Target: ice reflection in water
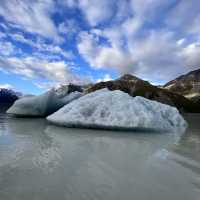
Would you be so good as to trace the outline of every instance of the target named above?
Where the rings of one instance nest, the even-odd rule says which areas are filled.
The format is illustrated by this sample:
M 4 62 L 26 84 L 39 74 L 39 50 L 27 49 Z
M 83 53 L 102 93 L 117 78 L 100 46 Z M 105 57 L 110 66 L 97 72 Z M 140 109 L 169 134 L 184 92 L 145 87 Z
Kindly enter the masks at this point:
M 72 200 L 85 199 L 132 199 L 137 199 L 141 200 L 152 199 L 160 199 L 164 200 L 172 199 L 181 200 L 186 199 L 199 200 L 200 192 L 200 148 L 199 150 L 200 136 L 198 133 L 199 127 L 192 126 L 185 135 L 165 133 L 160 134 L 156 133 L 146 133 L 118 132 L 91 130 L 72 129 L 62 128 L 47 124 L 44 119 L 19 119 L 5 118 L 5 114 L 0 116 L 0 199 L 6 200 L 23 199 L 35 200 L 68 199 Z

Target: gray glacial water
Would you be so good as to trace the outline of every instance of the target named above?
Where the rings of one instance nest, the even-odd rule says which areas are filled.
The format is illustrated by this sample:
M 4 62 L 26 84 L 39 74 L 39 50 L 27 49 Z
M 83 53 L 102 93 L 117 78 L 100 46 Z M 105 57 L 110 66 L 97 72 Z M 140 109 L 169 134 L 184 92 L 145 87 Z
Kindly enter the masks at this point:
M 187 115 L 186 118 L 189 121 L 190 127 L 184 135 L 168 133 L 116 132 L 109 131 L 72 129 L 53 126 L 49 124 L 43 119 L 32 119 L 12 118 L 1 112 L 0 117 L 0 200 L 111 200 L 200 200 L 200 115 Z

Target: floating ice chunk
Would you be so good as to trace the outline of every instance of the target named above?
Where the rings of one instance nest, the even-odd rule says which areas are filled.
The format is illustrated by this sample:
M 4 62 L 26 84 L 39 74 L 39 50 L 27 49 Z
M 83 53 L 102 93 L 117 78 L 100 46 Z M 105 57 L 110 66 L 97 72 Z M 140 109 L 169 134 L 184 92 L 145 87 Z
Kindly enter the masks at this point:
M 163 130 L 172 131 L 176 129 L 185 129 L 187 126 L 187 124 L 176 108 L 140 97 L 132 97 L 128 95 L 128 94 L 118 90 L 110 91 L 106 89 L 102 89 L 84 96 L 75 101 L 68 104 L 53 114 L 48 117 L 47 116 L 47 120 L 53 123 L 64 126 L 71 127 L 101 128 L 108 129 L 148 129 L 160 131 Z
M 43 94 L 38 96 L 24 97 L 16 101 L 11 108 L 8 109 L 7 113 L 13 114 L 19 116 L 42 117 L 51 114 L 59 109 L 63 106 L 75 99 L 79 98 L 82 94 L 79 92 L 73 92 L 63 97 L 59 96 L 54 89 L 51 90 Z
M 62 103 L 65 105 L 76 99 L 77 99 L 82 96 L 82 93 L 75 91 L 77 92 L 73 92 L 67 95 L 62 98 L 61 99 Z

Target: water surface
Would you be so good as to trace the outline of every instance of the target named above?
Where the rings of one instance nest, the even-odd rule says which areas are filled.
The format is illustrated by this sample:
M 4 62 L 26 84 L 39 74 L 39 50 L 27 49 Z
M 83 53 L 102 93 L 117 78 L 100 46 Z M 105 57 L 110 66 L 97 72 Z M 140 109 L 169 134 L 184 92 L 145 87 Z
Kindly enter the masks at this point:
M 92 130 L 73 129 L 57 127 L 49 124 L 43 119 L 32 119 L 12 118 L 2 113 L 0 115 L 0 199 L 5 200 L 102 200 L 175 200 L 200 200 L 200 115 L 187 115 L 186 118 L 189 121 L 190 127 L 186 133 L 182 135 L 178 133 L 119 132 Z

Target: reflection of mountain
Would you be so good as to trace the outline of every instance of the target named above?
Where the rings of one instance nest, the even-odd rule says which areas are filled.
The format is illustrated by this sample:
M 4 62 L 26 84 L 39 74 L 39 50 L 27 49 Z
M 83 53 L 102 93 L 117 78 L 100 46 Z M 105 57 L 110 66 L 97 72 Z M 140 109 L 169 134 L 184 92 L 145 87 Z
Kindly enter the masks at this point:
M 0 186 L 1 184 L 0 196 L 4 199 L 12 199 L 13 195 L 16 199 L 53 199 L 106 199 L 113 200 L 126 198 L 132 200 L 134 195 L 138 199 L 149 199 L 149 192 L 155 191 L 151 193 L 151 199 L 162 199 L 163 195 L 166 199 L 191 199 L 196 195 L 192 190 L 187 178 L 188 174 L 185 168 L 177 166 L 177 164 L 169 165 L 169 160 L 162 162 L 162 158 L 153 156 L 159 154 L 165 149 L 171 149 L 180 138 L 179 134 L 173 134 L 161 133 L 163 134 L 147 133 L 117 132 L 109 131 L 72 129 L 53 126 L 48 124 L 44 119 L 33 119 L 9 118 L 5 123 L 5 135 L 10 142 L 5 145 L 0 145 Z M 184 190 L 180 192 L 174 187 L 174 184 L 183 186 Z M 177 198 L 173 198 L 172 193 Z
M 200 115 L 198 114 L 194 114 L 192 115 L 190 114 L 185 116 L 186 120 L 188 121 L 189 127 L 186 134 L 182 137 L 178 144 L 177 146 L 176 144 L 174 151 L 178 153 L 196 161 L 199 162 L 199 167 L 200 165 L 200 126 L 199 121 Z M 199 168 L 199 174 L 200 172 L 200 166 Z
M 178 171 L 174 174 L 175 177 L 177 173 L 179 173 L 183 172 L 184 174 L 185 179 L 191 184 L 193 188 L 198 190 L 199 192 L 200 186 L 200 178 L 199 180 L 200 174 L 200 137 L 199 132 L 200 128 L 199 119 L 200 115 L 198 114 L 187 114 L 185 117 L 186 119 L 189 123 L 189 127 L 187 131 L 180 139 L 176 144 L 169 146 L 171 147 L 164 150 L 165 151 L 161 151 L 157 154 L 161 159 L 162 157 L 161 162 L 166 165 L 166 168 L 170 166 L 171 167 L 175 169 L 176 171 L 178 167 Z M 171 171 L 173 174 L 173 170 Z
M 42 118 L 19 118 L 9 117 L 7 120 L 7 128 L 10 133 L 14 133 L 16 135 L 22 135 L 34 137 L 34 136 L 36 137 L 41 134 L 44 130 L 46 126 L 46 120 Z
M 49 138 L 44 134 L 43 133 L 46 126 L 46 122 L 45 119 L 40 119 L 22 118 L 18 118 L 6 117 L 8 118 L 3 117 L 5 118 L 4 122 L 5 136 L 9 137 L 10 145 L 14 145 L 15 147 L 13 150 L 13 154 L 22 148 L 26 149 L 31 148 L 31 146 L 38 143 L 42 145 L 41 146 L 41 148 L 45 148 L 51 145 Z M 38 146 L 38 151 L 40 147 L 40 146 Z
M 127 74 L 116 80 L 97 83 L 87 89 L 86 88 L 86 93 L 94 92 L 95 91 L 103 88 L 107 88 L 110 90 L 120 90 L 125 92 L 132 96 L 141 96 L 151 100 L 153 100 L 166 104 L 177 107 L 179 110 L 183 110 L 189 112 L 200 112 L 200 106 L 181 95 L 179 94 L 173 93 L 165 89 L 157 87 L 152 85 L 148 82 L 140 79 L 134 76 Z
M 178 137 L 174 135 L 165 133 L 161 134 L 149 133 L 134 133 L 91 130 L 83 129 L 85 130 L 58 127 L 51 125 L 46 128 L 45 132 L 48 136 L 53 138 L 53 140 L 60 148 L 59 152 L 60 152 L 62 159 L 63 173 L 67 175 L 66 177 L 71 184 L 67 184 L 66 191 L 68 195 L 68 199 L 80 199 L 82 194 L 84 194 L 86 199 L 123 199 L 125 192 L 128 196 L 128 199 L 132 199 L 133 195 L 141 195 L 138 199 L 148 199 L 146 198 L 142 198 L 143 193 L 141 191 L 149 188 L 149 185 L 153 185 L 156 181 L 155 177 L 152 177 L 151 170 L 155 170 L 155 166 L 151 166 L 152 162 L 157 162 L 157 160 L 152 160 L 152 156 L 163 149 L 169 148 L 176 142 Z M 144 185 L 144 180 L 148 184 Z
M 49 175 L 59 161 L 54 152 L 56 152 L 56 147 L 52 140 L 52 138 L 47 136 L 44 131 L 46 125 L 46 121 L 43 119 L 30 119 L 10 118 L 5 121 L 5 133 L 3 138 L 0 138 L 1 144 L 6 140 L 6 144 L 2 146 L 0 145 L 0 173 L 0 182 L 1 188 L 0 193 L 1 199 L 12 199 L 13 197 L 16 199 L 55 199 L 58 197 L 60 200 L 65 198 L 59 198 L 59 194 L 54 191 L 57 190 L 56 184 L 59 184 L 59 178 L 57 182 L 53 177 Z M 49 190 L 53 192 L 49 195 Z M 52 183 L 56 183 L 55 184 L 52 188 Z

